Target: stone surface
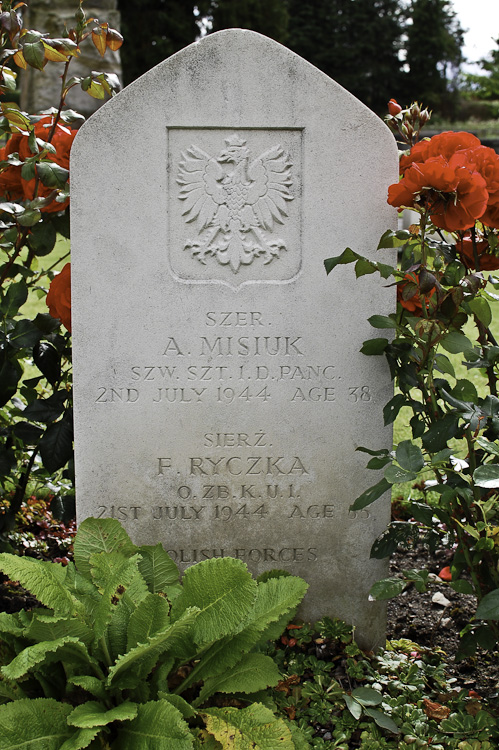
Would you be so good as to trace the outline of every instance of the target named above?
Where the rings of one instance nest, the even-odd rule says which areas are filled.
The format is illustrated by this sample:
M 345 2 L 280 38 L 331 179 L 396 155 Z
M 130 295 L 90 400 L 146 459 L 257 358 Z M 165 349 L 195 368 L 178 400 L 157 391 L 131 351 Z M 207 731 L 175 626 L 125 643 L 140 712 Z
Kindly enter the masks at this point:
M 72 232 L 77 510 L 79 522 L 88 515 L 119 518 L 138 543 L 162 542 L 181 566 L 219 554 L 241 557 L 256 574 L 275 567 L 303 576 L 311 585 L 301 614 L 310 621 L 325 615 L 339 616 L 356 626 L 362 642 L 369 647 L 384 641 L 384 607 L 367 601 L 370 585 L 385 573 L 385 563 L 368 559 L 371 544 L 389 519 L 389 497 L 356 514 L 348 510 L 357 495 L 379 479 L 376 472 L 365 470 L 365 455 L 354 450 L 361 445 L 377 449 L 390 444 L 390 431 L 383 428 L 382 407 L 390 397 L 390 380 L 382 358 L 359 354 L 363 340 L 377 335 L 365 319 L 394 309 L 394 292 L 376 274 L 356 281 L 352 267 L 341 267 L 327 278 L 322 261 L 349 246 L 386 262 L 393 260 L 391 251 L 376 252 L 378 238 L 397 218 L 386 202 L 387 186 L 397 179 L 397 155 L 393 137 L 378 118 L 332 80 L 279 44 L 250 31 L 228 30 L 210 36 L 178 53 L 132 84 L 95 114 L 82 128 L 72 150 Z
M 65 64 L 51 62 L 41 71 L 29 67 L 20 74 L 21 108 L 31 113 L 36 113 L 52 107 L 58 107 L 61 91 L 61 77 Z M 62 35 L 65 27 L 70 28 L 74 27 L 76 6 L 72 0 L 31 0 L 24 14 L 24 27 L 30 29 L 35 29 L 56 38 Z M 71 61 L 69 77 L 76 76 L 87 77 L 92 70 L 115 74 L 121 79 L 121 64 L 119 51 L 106 50 L 105 56 L 101 57 L 91 40 L 87 39 L 81 45 L 82 54 Z M 101 22 L 108 22 L 110 27 L 120 30 L 120 17 L 117 8 L 117 0 L 92 0 L 84 7 L 87 18 L 93 18 Z M 66 97 L 66 106 L 88 117 L 103 105 L 103 100 L 90 97 L 80 86 L 74 86 Z M 95 25 L 91 23 L 90 30 Z

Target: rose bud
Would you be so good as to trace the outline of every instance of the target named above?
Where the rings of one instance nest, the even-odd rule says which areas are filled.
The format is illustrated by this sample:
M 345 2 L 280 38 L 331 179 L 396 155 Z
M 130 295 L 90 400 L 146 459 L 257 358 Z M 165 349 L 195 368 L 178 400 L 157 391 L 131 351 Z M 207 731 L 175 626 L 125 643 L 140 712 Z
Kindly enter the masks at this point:
M 395 99 L 391 99 L 388 103 L 388 109 L 389 113 L 391 116 L 395 116 L 401 112 L 402 111 L 402 107 L 397 103 Z

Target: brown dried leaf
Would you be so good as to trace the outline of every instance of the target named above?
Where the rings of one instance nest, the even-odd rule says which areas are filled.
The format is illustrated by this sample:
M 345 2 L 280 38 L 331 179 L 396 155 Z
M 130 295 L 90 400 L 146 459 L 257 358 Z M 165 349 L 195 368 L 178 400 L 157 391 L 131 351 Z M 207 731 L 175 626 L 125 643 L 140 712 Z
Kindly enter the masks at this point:
M 277 686 L 273 689 L 283 692 L 288 696 L 291 691 L 291 686 L 294 685 L 300 684 L 300 677 L 294 673 L 287 678 L 278 682 Z
M 104 56 L 106 49 L 107 24 L 103 24 L 99 27 L 95 27 L 92 31 L 92 40 L 97 50 L 102 57 Z
M 437 721 L 441 721 L 449 716 L 451 711 L 449 707 L 431 701 L 427 699 L 423 699 L 423 709 L 425 713 L 428 717 Z
M 123 42 L 123 37 L 117 30 L 113 29 L 108 29 L 106 36 L 106 41 L 107 47 L 113 51 L 118 50 L 122 46 Z

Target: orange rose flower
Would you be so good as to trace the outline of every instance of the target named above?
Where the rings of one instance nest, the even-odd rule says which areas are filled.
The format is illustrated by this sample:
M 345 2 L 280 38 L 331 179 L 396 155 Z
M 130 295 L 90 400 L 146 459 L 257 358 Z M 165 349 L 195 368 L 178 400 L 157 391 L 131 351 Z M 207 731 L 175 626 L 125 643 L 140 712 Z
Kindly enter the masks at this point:
M 46 158 L 64 168 L 69 170 L 69 160 L 70 150 L 77 131 L 70 128 L 63 123 L 59 122 L 56 127 L 51 143 L 56 148 L 56 154 L 48 153 Z M 54 119 L 52 115 L 45 115 L 35 124 L 34 129 L 36 137 L 46 141 L 50 133 Z M 46 206 L 41 207 L 41 212 L 50 213 L 64 210 L 69 204 L 69 197 L 63 202 L 58 202 L 54 199 Z M 29 200 L 34 199 L 36 179 L 27 181 L 22 179 L 24 197 Z M 20 145 L 19 152 L 20 158 L 24 160 L 32 156 L 26 136 Z M 54 188 L 48 187 L 39 182 L 37 196 L 42 197 L 47 197 L 53 192 Z
M 21 176 L 21 166 L 8 166 L 0 175 L 0 193 L 13 200 L 32 200 L 35 196 L 36 178 L 26 181 Z M 69 170 L 69 157 L 71 146 L 77 131 L 67 127 L 64 123 L 58 122 L 51 142 L 56 150 L 56 154 L 48 153 L 46 158 L 64 168 Z M 18 152 L 20 160 L 24 161 L 33 156 L 28 143 L 28 136 L 18 133 L 11 136 L 6 145 L 0 151 L 0 160 L 5 160 L 10 153 Z M 54 120 L 53 115 L 45 115 L 34 125 L 35 136 L 47 142 Z M 41 207 L 41 212 L 52 213 L 64 210 L 69 205 L 69 198 L 62 202 L 58 202 L 54 199 L 46 206 Z M 38 197 L 47 197 L 55 190 L 38 182 Z
M 0 174 L 0 194 L 9 200 L 15 201 L 23 199 L 23 188 L 21 180 L 21 166 L 8 165 Z M 21 143 L 24 136 L 18 133 L 12 135 L 5 146 L 0 149 L 0 161 L 5 161 L 10 154 L 19 152 Z
M 395 99 L 392 98 L 388 103 L 388 109 L 389 113 L 391 116 L 395 116 L 401 112 L 402 108 Z
M 473 241 L 469 231 L 464 237 L 456 242 L 456 248 L 464 265 L 469 269 L 484 271 L 490 271 L 499 269 L 499 256 L 492 253 L 487 239 L 477 239 L 475 243 L 480 268 L 476 269 L 476 265 L 473 248 Z
M 490 227 L 499 227 L 499 157 L 492 149 L 482 146 L 478 138 L 469 133 L 461 132 L 445 132 L 430 139 L 417 143 L 411 150 L 410 154 L 401 158 L 400 166 L 402 178 L 399 183 L 389 187 L 388 203 L 397 207 L 426 208 L 434 225 L 449 232 L 469 230 L 478 219 Z
M 67 263 L 58 275 L 55 276 L 50 285 L 49 291 L 46 298 L 46 302 L 51 316 L 60 320 L 71 334 L 71 290 L 70 263 Z

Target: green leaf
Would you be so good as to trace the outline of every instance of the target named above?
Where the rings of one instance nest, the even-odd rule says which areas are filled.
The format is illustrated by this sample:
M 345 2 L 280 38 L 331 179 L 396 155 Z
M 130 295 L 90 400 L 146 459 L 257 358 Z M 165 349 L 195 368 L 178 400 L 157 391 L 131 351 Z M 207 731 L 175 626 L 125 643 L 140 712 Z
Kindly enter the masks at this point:
M 387 491 L 391 489 L 391 484 L 384 478 L 364 492 L 358 497 L 350 508 L 350 510 L 355 511 L 360 510 L 371 504 Z
M 17 314 L 20 307 L 26 302 L 28 295 L 28 289 L 25 281 L 21 281 L 10 284 L 1 302 L 1 310 L 4 317 L 12 317 Z
M 41 333 L 31 321 L 26 319 L 21 319 L 16 321 L 14 329 L 9 335 L 9 341 L 12 346 L 17 349 L 27 348 L 32 349 L 39 341 Z
M 68 678 L 68 684 L 80 687 L 101 700 L 106 701 L 109 697 L 103 681 L 96 677 L 89 675 L 74 675 Z
M 40 220 L 42 215 L 40 209 L 26 209 L 23 213 L 18 215 L 17 220 L 20 225 L 26 227 L 32 227 L 37 224 Z
M 388 527 L 374 543 L 371 549 L 370 557 L 377 559 L 382 559 L 389 556 L 395 552 L 399 545 L 406 544 L 408 540 L 418 536 L 418 528 L 416 524 L 408 522 L 401 522 L 393 521 Z
M 349 695 L 345 694 L 343 697 L 348 709 L 352 715 L 356 720 L 360 719 L 362 712 L 362 708 L 361 704 L 356 701 Z
M 200 611 L 194 626 L 194 638 L 197 643 L 207 643 L 218 639 L 232 632 L 237 632 L 255 602 L 257 591 L 257 584 L 252 578 L 245 564 L 240 560 L 232 558 L 212 558 L 192 566 L 186 570 L 182 581 L 183 589 L 179 597 L 173 602 L 171 616 L 173 621 L 179 617 L 186 608 L 197 607 Z
M 164 693 L 160 691 L 158 695 L 159 699 L 165 700 L 170 703 L 176 708 L 178 709 L 184 718 L 190 718 L 194 717 L 198 714 L 187 701 L 179 695 L 167 693 Z
M 27 639 L 39 642 L 56 640 L 65 636 L 71 636 L 77 638 L 87 646 L 92 642 L 93 636 L 92 629 L 80 619 L 73 617 L 56 617 L 41 613 L 36 609 L 32 611 L 32 618 L 31 622 L 24 632 Z
M 340 256 L 336 256 L 328 259 L 324 261 L 325 268 L 328 275 L 337 265 L 348 264 L 359 259 L 362 256 L 360 256 L 349 248 L 346 248 Z
M 400 594 L 405 588 L 407 584 L 407 581 L 397 578 L 387 578 L 376 582 L 371 588 L 369 597 L 375 600 L 384 600 L 392 598 Z
M 353 690 L 351 694 L 354 698 L 364 706 L 372 706 L 379 705 L 383 701 L 383 697 L 381 693 L 376 690 L 372 688 L 366 687 L 360 687 Z
M 474 404 L 478 404 L 478 394 L 475 385 L 470 381 L 466 379 L 459 379 L 451 392 L 452 397 L 464 402 L 470 402 Z
M 382 236 L 379 242 L 377 249 L 381 249 L 398 247 L 408 242 L 411 238 L 411 234 L 406 230 L 399 230 L 394 232 L 393 230 L 387 230 Z
M 386 426 L 394 422 L 401 408 L 405 405 L 406 401 L 406 397 L 402 394 L 396 394 L 385 406 L 383 409 L 384 424 Z
M 60 750 L 83 750 L 87 748 L 101 730 L 100 727 L 89 729 L 80 729 L 74 732 L 72 736 L 61 745 Z
M 185 611 L 175 623 L 163 631 L 149 638 L 143 643 L 139 644 L 126 653 L 118 657 L 115 664 L 110 667 L 107 682 L 109 686 L 122 688 L 129 687 L 134 687 L 148 676 L 162 654 L 170 651 L 174 653 L 177 645 L 187 636 L 191 636 L 194 623 L 199 614 L 198 610 L 194 608 Z
M 126 650 L 129 651 L 140 643 L 143 643 L 158 633 L 167 629 L 170 624 L 169 612 L 170 606 L 167 600 L 160 596 L 149 593 L 142 601 L 138 603 L 135 611 L 131 614 L 127 630 L 127 641 Z
M 367 259 L 363 258 L 359 258 L 355 265 L 355 270 L 356 278 L 360 278 L 364 275 L 372 274 L 376 272 L 376 267 L 372 262 Z
M 128 721 L 137 717 L 138 704 L 129 701 L 125 701 L 114 707 L 108 710 L 104 704 L 94 701 L 88 701 L 88 702 L 78 705 L 67 718 L 68 725 L 83 728 L 103 727 L 114 721 Z
M 371 326 L 378 329 L 397 329 L 397 323 L 395 319 L 391 317 L 380 315 L 374 315 L 367 319 Z
M 11 580 L 18 581 L 42 603 L 47 607 L 54 610 L 55 614 L 67 615 L 75 610 L 76 603 L 65 586 L 66 568 L 57 563 L 35 560 L 34 558 L 22 557 L 5 553 L 0 553 L 0 570 L 6 574 Z
M 454 331 L 449 333 L 448 333 L 439 341 L 445 350 L 452 354 L 463 353 L 468 353 L 473 351 L 473 345 L 469 339 L 464 334 Z
M 25 648 L 7 665 L 1 668 L 2 674 L 9 679 L 16 680 L 24 676 L 33 669 L 37 669 L 45 665 L 60 661 L 68 665 L 82 665 L 86 666 L 95 663 L 94 659 L 90 657 L 85 646 L 76 638 L 69 636 L 52 641 L 45 641 Z
M 53 699 L 41 698 L 37 699 L 24 699 L 11 702 L 0 706 L 0 750 L 56 750 L 60 750 L 62 743 L 72 735 L 73 731 L 67 724 L 66 718 L 73 708 L 68 704 L 61 703 Z
M 211 708 L 200 713 L 206 724 L 207 731 L 211 734 L 221 743 L 223 750 L 295 750 L 291 732 L 282 719 L 277 719 L 271 710 L 258 703 L 254 703 L 245 709 L 227 708 Z
M 165 700 L 158 700 L 145 703 L 138 706 L 137 717 L 119 728 L 117 738 L 113 746 L 120 750 L 193 750 L 193 739 L 188 726 L 181 714 L 172 704 Z
M 473 481 L 478 486 L 490 489 L 499 487 L 499 464 L 484 464 L 477 467 L 473 474 Z
M 179 578 L 179 572 L 177 567 L 160 543 L 156 545 L 152 546 L 143 545 L 138 549 L 142 558 L 139 563 L 139 569 L 149 589 L 153 594 L 167 591 L 168 587 L 177 583 Z
M 442 373 L 449 374 L 453 377 L 455 377 L 455 371 L 452 363 L 449 358 L 445 355 L 439 353 L 435 355 L 435 368 Z
M 487 300 L 483 297 L 475 297 L 467 303 L 469 307 L 473 313 L 483 325 L 487 328 L 489 327 L 492 321 L 492 312 L 489 304 Z
M 396 459 L 402 468 L 412 472 L 419 472 L 425 465 L 424 459 L 420 448 L 409 440 L 405 440 L 398 444 L 396 451 Z
M 386 714 L 380 711 L 375 710 L 370 708 L 366 708 L 365 711 L 366 715 L 367 715 L 374 719 L 375 723 L 382 728 L 392 732 L 398 734 L 400 733 L 400 729 L 391 718 Z
M 41 182 L 47 187 L 55 189 L 65 189 L 69 174 L 69 170 L 65 169 L 54 162 L 48 161 L 42 161 L 37 163 L 36 170 Z
M 412 481 L 417 478 L 417 473 L 404 469 L 400 467 L 395 464 L 391 464 L 385 468 L 384 474 L 385 478 L 390 484 L 401 483 L 405 482 Z
M 499 457 L 499 447 L 497 444 L 490 441 L 486 437 L 480 436 L 476 439 L 476 443 L 484 450 L 488 453 Z
M 42 41 L 37 41 L 33 43 L 24 43 L 22 50 L 24 58 L 29 65 L 39 70 L 43 70 L 45 62 L 45 49 Z
M 71 422 L 64 418 L 49 425 L 48 426 L 39 444 L 40 454 L 45 468 L 50 472 L 54 472 L 64 467 L 73 455 L 73 430 Z
M 86 577 L 91 581 L 90 566 L 90 556 L 95 553 L 103 552 L 107 554 L 116 551 L 120 551 L 126 556 L 131 556 L 139 550 L 131 541 L 121 524 L 116 519 L 103 519 L 87 518 L 80 524 L 74 545 L 74 556 L 76 567 Z
M 427 432 L 423 434 L 422 439 L 423 447 L 430 453 L 436 453 L 445 449 L 449 440 L 457 436 L 459 416 L 458 414 L 449 412 L 439 419 L 432 423 Z
M 236 692 L 251 693 L 273 687 L 280 681 L 281 675 L 275 662 L 268 656 L 258 653 L 251 653 L 243 656 L 238 663 L 217 676 L 206 679 L 198 697 L 192 705 L 197 706 L 204 702 L 212 695 L 217 692 L 228 693 Z
M 384 338 L 377 338 L 373 339 L 370 339 L 364 342 L 360 350 L 360 352 L 366 355 L 378 355 L 383 353 L 386 349 L 389 343 L 388 339 Z
M 474 590 L 473 587 L 469 581 L 462 579 L 458 579 L 460 580 L 454 581 L 449 584 L 452 589 L 458 593 L 463 594 L 474 594 Z

